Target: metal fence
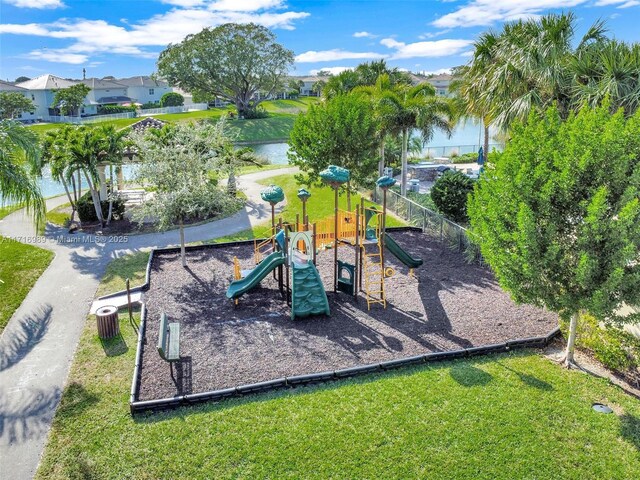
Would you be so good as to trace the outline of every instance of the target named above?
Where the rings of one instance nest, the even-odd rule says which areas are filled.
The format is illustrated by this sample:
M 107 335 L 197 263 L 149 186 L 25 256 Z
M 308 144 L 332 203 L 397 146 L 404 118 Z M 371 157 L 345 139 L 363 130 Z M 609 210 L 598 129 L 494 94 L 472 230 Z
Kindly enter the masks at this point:
M 468 262 L 484 263 L 478 245 L 472 241 L 472 233 L 465 228 L 447 219 L 440 214 L 390 190 L 387 193 L 387 209 L 413 226 L 421 228 L 423 232 L 437 238 L 444 244 L 464 254 Z M 374 202 L 382 204 L 383 198 L 383 191 L 376 186 L 373 197 Z
M 485 147 L 481 144 L 472 144 L 468 145 L 462 145 L 442 146 L 426 147 L 421 151 L 420 156 L 432 158 L 441 157 L 448 157 L 470 153 L 477 153 L 480 147 Z M 504 148 L 504 144 L 498 143 L 489 143 L 489 151 L 502 151 Z
M 181 113 L 191 111 L 200 111 L 208 109 L 208 103 L 198 103 L 196 104 L 192 104 L 180 106 L 168 107 L 160 108 L 144 109 L 139 111 L 140 116 L 156 115 L 161 114 L 177 113 Z

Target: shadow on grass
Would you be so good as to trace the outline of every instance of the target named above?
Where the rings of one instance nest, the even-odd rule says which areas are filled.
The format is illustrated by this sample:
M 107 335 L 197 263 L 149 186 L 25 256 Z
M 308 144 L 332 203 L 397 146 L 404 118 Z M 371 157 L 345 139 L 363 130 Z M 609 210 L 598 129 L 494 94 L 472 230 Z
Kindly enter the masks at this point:
M 74 416 L 80 413 L 85 409 L 93 405 L 99 401 L 100 397 L 96 394 L 87 391 L 82 384 L 73 381 L 65 390 L 60 401 L 60 405 L 58 409 L 58 414 L 59 418 L 65 418 Z
M 474 365 L 493 363 L 504 358 L 510 358 L 525 357 L 534 354 L 532 350 L 522 350 L 524 351 L 491 355 L 485 358 L 452 360 L 413 366 L 401 367 L 396 370 L 368 374 L 348 379 L 335 380 L 327 382 L 291 388 L 286 388 L 227 399 L 219 402 L 206 402 L 192 406 L 186 406 L 164 411 L 142 413 L 133 416 L 133 421 L 138 424 L 149 424 L 179 418 L 183 418 L 189 415 L 207 413 L 226 410 L 260 402 L 267 402 L 286 397 L 293 397 L 303 395 L 309 395 L 324 391 L 329 391 L 356 385 L 364 385 L 378 381 L 413 375 L 427 369 L 444 369 L 457 370 L 456 375 L 475 377 L 472 384 L 485 384 L 492 380 L 492 376 Z M 473 365 L 469 365 L 472 360 Z
M 18 321 L 18 327 L 12 331 L 6 331 L 0 342 L 0 371 L 6 370 L 24 358 L 43 338 L 48 328 L 51 318 L 52 307 L 47 304 L 40 308 L 34 313 Z
M 129 349 L 124 338 L 120 332 L 117 336 L 110 339 L 100 339 L 101 344 L 106 356 L 108 357 L 112 357 L 121 355 L 127 352 Z
M 640 450 L 640 419 L 632 415 L 625 414 L 620 417 L 621 427 L 621 433 L 622 437 L 628 441 L 633 444 L 636 450 Z
M 551 391 L 555 388 L 550 384 L 532 375 L 526 374 L 513 369 L 497 361 L 497 364 L 509 371 L 515 374 L 519 377 L 522 382 L 528 386 L 544 391 Z
M 489 384 L 493 377 L 490 374 L 474 366 L 467 363 L 459 362 L 461 363 L 454 363 L 450 369 L 450 375 L 456 382 L 465 387 L 483 386 Z

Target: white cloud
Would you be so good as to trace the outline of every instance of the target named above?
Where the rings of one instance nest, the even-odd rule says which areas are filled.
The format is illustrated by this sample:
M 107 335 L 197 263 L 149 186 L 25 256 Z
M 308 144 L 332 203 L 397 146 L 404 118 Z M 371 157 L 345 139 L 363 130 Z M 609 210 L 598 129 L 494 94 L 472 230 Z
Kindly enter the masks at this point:
M 362 31 L 358 32 L 353 33 L 353 37 L 358 38 L 375 38 L 378 36 L 366 31 Z
M 386 55 L 374 52 L 352 52 L 339 49 L 331 49 L 333 50 L 317 51 L 308 51 L 296 56 L 295 61 L 301 63 L 323 62 L 350 59 L 374 59 L 385 58 Z
M 80 64 L 86 63 L 88 59 L 88 55 L 68 53 L 63 50 L 34 50 L 27 55 L 27 58 L 38 60 L 42 60 L 57 63 Z
M 7 3 L 19 8 L 49 9 L 61 8 L 65 6 L 61 0 L 5 0 Z
M 527 0 L 473 0 L 455 11 L 436 19 L 432 24 L 439 28 L 446 28 L 480 26 L 487 26 L 499 21 L 509 21 L 528 18 L 534 18 L 545 11 L 551 9 L 571 8 L 587 2 L 589 0 L 538 0 L 534 2 Z
M 216 26 L 226 23 L 255 23 L 271 28 L 294 29 L 294 22 L 309 16 L 307 12 L 284 11 L 278 12 L 267 11 L 253 12 L 249 8 L 265 8 L 282 4 L 279 0 L 252 0 L 239 6 L 244 11 L 220 11 L 204 8 L 176 8 L 130 25 L 118 25 L 109 23 L 103 20 L 71 19 L 63 19 L 50 24 L 14 24 L 0 25 L 0 33 L 31 35 L 70 40 L 70 46 L 54 50 L 35 50 L 30 57 L 45 60 L 76 64 L 80 62 L 80 58 L 103 53 L 129 55 L 144 58 L 156 58 L 159 51 L 169 44 L 182 41 L 186 35 L 199 33 L 203 28 Z M 232 4 L 222 0 L 210 5 L 214 8 L 227 8 Z M 181 2 L 192 0 L 171 0 Z
M 241 11 L 250 12 L 262 10 L 279 8 L 283 6 L 284 0 L 219 0 L 214 2 L 208 7 L 210 10 L 221 11 L 234 11 L 236 12 Z
M 384 38 L 380 43 L 387 47 L 395 50 L 395 53 L 391 54 L 390 59 L 402 59 L 420 57 L 441 57 L 459 54 L 473 43 L 473 40 L 453 39 L 446 39 L 434 41 L 425 41 L 406 44 L 391 38 Z
M 335 67 L 327 67 L 320 69 L 313 69 L 309 71 L 309 75 L 315 76 L 316 75 L 321 71 L 329 72 L 332 75 L 336 75 L 344 71 L 351 70 L 353 70 L 353 67 L 333 66 Z
M 436 70 L 432 71 L 424 70 L 417 72 L 425 76 L 434 75 L 447 74 L 451 74 L 452 72 L 451 68 L 443 68 Z
M 422 34 L 418 36 L 419 39 L 424 40 L 438 37 L 443 35 L 451 31 L 451 29 L 444 29 L 446 30 L 441 30 L 437 32 L 429 32 Z
M 622 9 L 640 5 L 640 1 L 636 0 L 599 0 L 594 4 L 597 6 L 604 6 L 617 5 L 616 9 L 617 8 Z
M 6 33 L 7 34 L 19 34 L 26 35 L 45 36 L 48 34 L 48 30 L 44 27 L 40 25 L 32 23 L 33 24 L 0 24 L 0 34 Z
M 161 3 L 182 7 L 191 7 L 200 6 L 204 4 L 204 0 L 159 0 L 161 1 Z

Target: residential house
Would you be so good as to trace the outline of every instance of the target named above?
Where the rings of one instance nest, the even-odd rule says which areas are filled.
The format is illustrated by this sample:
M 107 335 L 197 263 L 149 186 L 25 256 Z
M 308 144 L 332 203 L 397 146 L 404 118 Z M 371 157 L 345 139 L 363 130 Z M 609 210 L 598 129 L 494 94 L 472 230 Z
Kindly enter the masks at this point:
M 27 98 L 32 99 L 31 92 L 27 89 L 18 86 L 12 83 L 6 82 L 0 80 L 0 92 L 16 92 L 21 94 Z M 35 110 L 30 112 L 23 112 L 18 119 L 27 121 L 36 119 Z
M 115 105 L 130 104 L 134 102 L 128 94 L 128 87 L 114 80 L 107 78 L 100 79 L 94 78 L 83 79 L 79 82 L 92 89 L 87 95 L 84 105 L 81 110 L 81 115 L 93 115 L 98 113 L 98 107 L 105 105 Z
M 16 84 L 17 87 L 28 90 L 27 96 L 32 100 L 36 107 L 33 115 L 29 114 L 23 118 L 27 120 L 33 119 L 36 120 L 45 118 L 51 115 L 57 115 L 56 109 L 52 107 L 54 101 L 55 91 L 75 85 L 77 82 L 68 80 L 50 74 L 46 74 L 30 80 Z
M 166 93 L 172 92 L 177 90 L 168 85 L 168 83 L 162 80 L 156 80 L 149 76 L 136 76 L 134 77 L 117 79 L 116 82 L 127 87 L 127 96 L 132 98 L 134 102 L 142 104 L 149 103 L 159 103 L 162 96 Z M 179 92 L 185 96 L 185 104 L 188 104 L 186 94 Z
M 436 90 L 436 94 L 439 96 L 443 96 L 447 97 L 452 95 L 449 89 L 451 83 L 453 79 L 453 76 L 449 74 L 439 74 L 437 75 L 432 75 L 425 80 L 432 85 Z
M 318 96 L 318 93 L 314 89 L 315 85 L 320 81 L 327 82 L 327 77 L 315 76 L 292 76 L 287 79 L 287 84 L 289 80 L 302 81 L 303 83 L 300 90 L 300 96 Z

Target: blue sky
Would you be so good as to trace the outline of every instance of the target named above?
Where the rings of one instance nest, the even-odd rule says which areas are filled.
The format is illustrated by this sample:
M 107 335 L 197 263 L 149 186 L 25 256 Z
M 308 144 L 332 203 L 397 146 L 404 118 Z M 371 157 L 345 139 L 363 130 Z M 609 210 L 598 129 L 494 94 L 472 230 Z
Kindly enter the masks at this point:
M 504 21 L 532 17 L 549 12 L 574 11 L 579 19 L 578 34 L 582 33 L 598 18 L 605 19 L 612 35 L 626 41 L 638 41 L 637 24 L 640 12 L 640 0 L 414 0 L 325 0 L 321 1 L 247 0 L 0 0 L 0 79 L 12 80 L 21 75 L 32 77 L 50 72 L 63 77 L 80 78 L 85 67 L 89 76 L 129 76 L 153 73 L 158 54 L 167 44 L 180 41 L 185 35 L 227 22 L 256 22 L 273 29 L 279 41 L 296 54 L 294 74 L 304 75 L 327 69 L 335 72 L 368 60 L 385 58 L 390 65 L 414 71 L 438 72 L 467 62 L 473 41 L 483 30 L 500 27 Z

